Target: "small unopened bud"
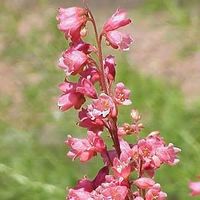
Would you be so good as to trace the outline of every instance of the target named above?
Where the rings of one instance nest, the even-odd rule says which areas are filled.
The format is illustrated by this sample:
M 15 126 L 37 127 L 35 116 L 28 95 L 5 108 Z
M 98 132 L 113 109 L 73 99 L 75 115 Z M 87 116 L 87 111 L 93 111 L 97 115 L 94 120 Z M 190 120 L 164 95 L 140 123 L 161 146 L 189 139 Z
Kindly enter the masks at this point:
M 80 32 L 81 37 L 85 37 L 87 35 L 87 31 L 86 27 L 83 27 Z
M 158 131 L 154 131 L 152 132 L 147 136 L 159 136 L 160 134 L 160 132 Z
M 132 119 L 136 122 L 140 120 L 141 118 L 141 117 L 138 111 L 134 109 L 132 109 L 131 114 Z
M 139 123 L 138 125 L 138 129 L 139 127 L 140 129 L 144 128 L 144 125 L 141 123 Z
M 106 42 L 106 46 L 110 46 L 110 43 L 107 39 Z

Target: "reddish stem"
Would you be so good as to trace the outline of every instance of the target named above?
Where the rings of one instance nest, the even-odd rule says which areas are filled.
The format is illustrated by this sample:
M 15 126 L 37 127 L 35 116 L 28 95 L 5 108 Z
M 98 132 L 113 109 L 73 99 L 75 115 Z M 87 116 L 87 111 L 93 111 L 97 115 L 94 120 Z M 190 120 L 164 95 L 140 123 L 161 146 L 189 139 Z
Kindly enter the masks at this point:
M 142 160 L 143 159 L 139 158 L 139 167 L 138 178 L 141 178 L 142 176 L 142 172 L 143 174 L 142 169 Z M 144 200 L 145 200 L 145 190 L 143 189 L 139 189 L 139 193 L 141 197 L 143 197 Z
M 102 35 L 99 36 L 101 37 L 99 37 L 97 29 L 96 23 L 91 11 L 88 8 L 89 15 L 90 13 L 91 21 L 92 23 L 94 28 L 97 45 L 98 51 L 98 56 L 100 65 L 101 75 L 101 83 L 103 91 L 107 94 L 109 94 L 109 90 L 107 82 L 107 79 L 105 75 L 105 71 L 104 69 L 103 62 L 102 47 L 101 48 Z
M 106 148 L 105 152 L 108 159 L 108 163 L 109 161 L 110 166 L 113 166 L 113 164 L 108 152 Z
M 98 51 L 98 55 L 100 66 L 101 78 L 101 82 L 102 88 L 105 93 L 110 96 L 110 92 L 109 91 L 110 89 L 106 75 L 103 63 L 103 56 L 101 43 L 102 41 L 103 34 L 100 34 L 100 37 L 98 34 L 97 28 L 95 20 L 91 11 L 87 8 L 88 11 L 90 16 L 90 21 L 92 22 L 94 29 L 97 45 Z M 117 123 L 116 125 L 117 118 L 111 118 L 109 121 L 110 126 L 108 129 L 112 138 L 114 145 L 115 148 L 118 156 L 119 157 L 121 153 L 119 139 L 118 140 L 117 127 Z
M 116 132 L 118 132 L 116 122 L 117 120 L 112 118 L 110 121 L 111 123 L 111 128 L 112 126 L 111 131 L 111 132 L 113 136 L 113 140 L 116 151 L 117 151 L 118 157 L 120 157 L 121 152 L 120 145 L 118 137 L 118 133 Z

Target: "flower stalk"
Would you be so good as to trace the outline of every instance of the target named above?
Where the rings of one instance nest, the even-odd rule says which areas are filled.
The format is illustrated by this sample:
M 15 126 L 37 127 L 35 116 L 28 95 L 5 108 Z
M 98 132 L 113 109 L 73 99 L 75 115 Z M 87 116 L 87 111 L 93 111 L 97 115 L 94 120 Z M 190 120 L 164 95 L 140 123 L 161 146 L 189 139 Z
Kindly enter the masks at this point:
M 179 162 L 177 155 L 180 150 L 171 144 L 167 145 L 158 132 L 154 131 L 144 138 L 140 138 L 140 132 L 145 128 L 140 121 L 141 117 L 136 109 L 132 109 L 130 116 L 132 122 L 119 125 L 118 118 L 119 114 L 118 107 L 131 105 L 131 91 L 121 82 L 115 84 L 116 68 L 115 58 L 111 55 L 104 55 L 102 49 L 102 44 L 106 39 L 106 43 L 113 49 L 127 51 L 134 40 L 129 34 L 121 32 L 122 27 L 129 25 L 131 21 L 123 9 L 118 9 L 105 23 L 99 35 L 97 25 L 92 12 L 87 5 L 83 7 L 60 8 L 57 17 L 59 30 L 64 33 L 66 39 L 71 41 L 68 49 L 63 52 L 59 60 L 59 67 L 65 72 L 65 81 L 59 85 L 61 94 L 58 100 L 58 105 L 61 111 L 66 111 L 72 108 L 77 109 L 79 120 L 78 125 L 87 130 L 87 136 L 82 138 L 74 138 L 69 134 L 65 143 L 70 149 L 67 155 L 73 160 L 78 159 L 82 162 L 86 162 L 99 154 L 103 161 L 104 165 L 99 171 L 94 179 L 90 180 L 86 176 L 79 180 L 76 186 L 68 191 L 67 200 L 98 200 L 102 199 L 125 200 L 163 200 L 167 197 L 166 193 L 161 191 L 161 186 L 155 182 L 154 177 L 157 170 L 163 165 L 174 165 Z M 94 29 L 94 36 L 96 40 L 96 44 L 91 44 L 84 41 L 84 37 L 87 32 L 87 22 L 91 22 Z M 102 135 L 108 132 L 114 146 L 108 147 L 108 141 L 103 139 Z M 135 137 L 135 144 L 129 144 L 126 140 L 127 135 Z M 72 81 L 71 76 L 79 77 L 77 82 Z M 98 56 L 98 61 L 93 57 L 93 53 Z M 134 180 L 132 174 L 139 176 Z

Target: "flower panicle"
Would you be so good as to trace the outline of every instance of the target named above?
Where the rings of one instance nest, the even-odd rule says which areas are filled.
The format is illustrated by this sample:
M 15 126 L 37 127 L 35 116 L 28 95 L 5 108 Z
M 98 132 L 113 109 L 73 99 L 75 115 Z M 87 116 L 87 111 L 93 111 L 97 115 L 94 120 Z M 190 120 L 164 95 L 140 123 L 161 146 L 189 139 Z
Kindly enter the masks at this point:
M 127 33 L 122 32 L 121 28 L 131 24 L 131 19 L 127 17 L 126 11 L 122 9 L 118 9 L 104 24 L 100 33 L 98 33 L 97 25 L 91 10 L 87 7 L 83 7 L 59 8 L 57 18 L 59 30 L 64 33 L 66 39 L 69 40 L 69 47 L 62 53 L 58 63 L 59 68 L 63 70 L 65 77 L 65 81 L 60 84 L 59 87 L 61 94 L 58 100 L 58 106 L 61 111 L 66 111 L 72 108 L 77 109 L 79 119 L 78 126 L 86 128 L 87 137 L 79 139 L 69 135 L 65 143 L 70 149 L 67 154 L 72 160 L 78 159 L 82 162 L 86 162 L 98 154 L 101 156 L 104 164 L 93 180 L 88 179 L 86 176 L 79 180 L 77 184 L 74 188 L 69 189 L 66 199 L 71 200 L 98 200 L 102 199 L 125 200 L 155 200 L 166 200 L 167 194 L 161 190 L 161 186 L 155 181 L 154 176 L 157 170 L 163 165 L 174 165 L 178 163 L 178 154 L 180 150 L 172 144 L 167 144 L 157 131 L 152 132 L 146 138 L 141 138 L 140 134 L 144 129 L 140 114 L 136 109 L 132 109 L 130 115 L 131 122 L 119 125 L 118 120 L 120 106 L 128 106 L 132 104 L 131 95 L 131 91 L 121 82 L 115 84 L 116 70 L 116 63 L 114 55 L 103 55 L 102 44 L 104 42 L 112 48 L 124 51 L 128 50 L 133 42 L 132 36 Z M 87 33 L 87 23 L 92 23 L 94 30 L 94 37 L 97 43 L 93 44 L 86 42 L 84 38 Z M 108 134 L 113 143 L 113 148 L 107 147 L 107 142 L 102 135 Z M 130 144 L 125 140 L 128 135 L 136 138 L 134 144 Z M 136 174 L 137 178 L 133 179 L 131 174 Z

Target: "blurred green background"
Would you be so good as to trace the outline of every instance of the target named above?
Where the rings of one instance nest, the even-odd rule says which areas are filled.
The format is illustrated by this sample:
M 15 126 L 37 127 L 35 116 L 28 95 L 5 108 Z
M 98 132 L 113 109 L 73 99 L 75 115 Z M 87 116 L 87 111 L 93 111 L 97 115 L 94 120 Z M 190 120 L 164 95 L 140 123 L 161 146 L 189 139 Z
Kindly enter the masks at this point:
M 62 34 L 57 30 L 55 17 L 58 6 L 80 5 L 80 1 L 26 0 L 0 0 L 0 7 L 0 200 L 46 200 L 65 199 L 66 187 L 74 185 L 77 179 L 87 174 L 92 178 L 98 170 L 98 166 L 102 166 L 102 162 L 96 158 L 87 164 L 81 164 L 77 161 L 73 162 L 65 156 L 67 151 L 64 142 L 68 134 L 84 136 L 86 131 L 76 126 L 77 117 L 76 112 L 72 111 L 61 113 L 56 106 L 56 101 L 59 94 L 57 86 L 64 78 L 63 72 L 56 67 L 58 58 L 61 52 L 66 48 L 67 44 Z M 200 174 L 200 62 L 200 0 L 144 0 L 104 1 L 92 0 L 88 1 L 96 15 L 97 21 L 101 23 L 119 7 L 127 8 L 134 23 L 129 27 L 129 31 L 134 34 L 135 42 L 130 52 L 121 54 L 115 51 L 118 62 L 117 68 L 118 72 L 117 79 L 125 82 L 132 91 L 133 106 L 121 109 L 120 122 L 130 121 L 128 112 L 133 108 L 137 108 L 142 114 L 146 134 L 154 130 L 160 130 L 167 142 L 171 142 L 182 149 L 180 158 L 182 162 L 174 167 L 161 167 L 156 178 L 168 195 L 168 200 L 189 200 L 187 184 L 189 180 Z

